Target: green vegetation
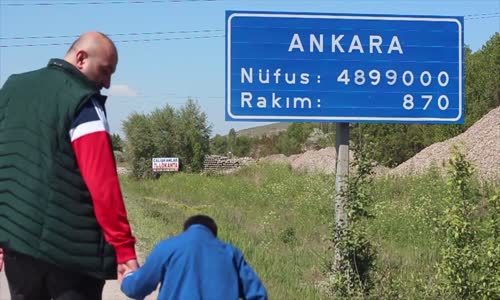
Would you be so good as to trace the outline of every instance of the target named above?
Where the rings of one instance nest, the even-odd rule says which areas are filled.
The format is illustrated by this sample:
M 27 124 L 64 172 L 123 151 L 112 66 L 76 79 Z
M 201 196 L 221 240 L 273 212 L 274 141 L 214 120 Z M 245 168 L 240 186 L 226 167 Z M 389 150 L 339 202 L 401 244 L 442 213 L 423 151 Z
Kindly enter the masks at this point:
M 314 299 L 319 297 L 314 284 L 321 278 L 323 270 L 326 266 L 329 226 L 329 220 L 333 217 L 329 201 L 333 187 L 333 179 L 325 176 L 306 176 L 292 174 L 287 166 L 257 166 L 240 171 L 238 175 L 229 177 L 215 176 L 203 176 L 196 174 L 176 174 L 172 176 L 164 176 L 156 180 L 136 181 L 126 177 L 122 181 L 130 218 L 141 249 L 148 253 L 157 241 L 180 232 L 183 221 L 192 214 L 201 213 L 213 216 L 219 225 L 221 238 L 238 246 L 244 253 L 247 259 L 260 274 L 271 292 L 271 299 Z
M 230 176 L 209 176 L 196 173 L 201 170 L 204 156 L 209 153 L 215 154 L 259 157 L 280 153 L 287 155 L 299 153 L 307 149 L 335 145 L 335 124 L 292 123 L 286 131 L 276 135 L 253 137 L 239 135 L 232 128 L 226 137 L 218 135 L 210 140 L 206 116 L 191 99 L 179 111 L 167 106 L 148 115 L 132 114 L 123 125 L 127 137 L 126 154 L 133 176 L 122 180 L 131 222 L 141 250 L 147 254 L 157 242 L 180 232 L 183 221 L 190 215 L 201 213 L 213 216 L 220 226 L 220 237 L 242 249 L 247 259 L 263 279 L 272 299 L 423 299 L 500 299 L 500 216 L 500 189 L 498 183 L 481 183 L 475 179 L 473 169 L 458 150 L 450 161 L 450 174 L 445 178 L 435 169 L 419 177 L 371 178 L 372 160 L 387 166 L 398 165 L 431 144 L 451 138 L 463 132 L 490 110 L 500 105 L 500 34 L 496 33 L 477 53 L 466 50 L 465 65 L 466 120 L 464 125 L 351 124 L 351 145 L 365 145 L 365 149 L 354 149 L 358 159 L 357 170 L 350 179 L 348 194 L 351 200 L 346 209 L 351 218 L 340 238 L 334 236 L 334 176 L 293 173 L 288 166 L 259 164 L 245 168 Z M 158 177 L 151 173 L 151 156 L 175 156 L 180 158 L 182 173 Z M 333 263 L 335 250 L 349 262 L 339 267 Z M 119 137 L 113 137 L 115 149 L 120 143 Z
M 481 204 L 477 189 L 471 182 L 471 177 L 473 173 L 473 167 L 465 158 L 464 154 L 456 149 L 450 162 L 450 172 L 451 176 L 448 182 L 448 195 L 444 198 L 445 208 L 444 212 L 438 223 L 444 243 L 441 249 L 442 260 L 438 264 L 440 279 L 438 288 L 440 293 L 445 296 L 451 295 L 455 299 L 500 299 L 500 247 L 499 242 L 500 222 L 499 218 L 500 214 L 499 200 L 500 190 L 496 191 L 485 204 L 484 209 L 478 210 Z
M 234 129 L 231 129 L 226 136 L 217 135 L 211 139 L 211 154 L 244 156 L 261 157 L 279 153 L 287 155 L 287 156 L 304 152 L 304 148 L 323 148 L 329 146 L 334 146 L 335 138 L 335 124 L 331 123 L 298 123 L 291 123 L 286 130 L 279 133 L 254 137 L 243 135 L 237 135 Z
M 152 180 L 137 181 L 131 178 L 123 178 L 122 183 L 131 222 L 141 250 L 147 254 L 159 240 L 179 233 L 184 219 L 192 214 L 201 213 L 213 216 L 220 225 L 220 237 L 242 249 L 247 259 L 260 275 L 268 288 L 271 299 L 330 299 L 327 292 L 332 289 L 329 279 L 333 256 L 332 243 L 334 176 L 296 174 L 284 165 L 257 165 L 243 169 L 233 176 L 209 176 L 181 173 Z M 365 210 L 373 217 L 363 220 L 367 240 L 373 245 L 376 255 L 373 267 L 369 270 L 372 286 L 365 299 L 413 299 L 462 298 L 441 287 L 449 283 L 441 270 L 447 266 L 445 249 L 451 249 L 446 228 L 442 226 L 449 216 L 448 211 L 451 187 L 447 183 L 447 178 L 442 178 L 434 171 L 420 177 L 390 178 L 378 178 L 371 183 L 370 193 L 371 199 Z M 481 293 L 489 292 L 492 300 L 497 295 L 500 284 L 498 276 L 499 255 L 498 248 L 498 187 L 482 185 L 469 178 L 467 185 L 475 191 L 474 200 L 480 204 L 472 214 L 477 217 L 474 225 L 481 233 L 481 242 L 474 250 L 487 254 L 477 258 L 478 271 L 474 273 L 480 286 L 484 287 Z
M 123 142 L 119 134 L 112 134 L 111 136 L 111 140 L 113 151 L 123 151 Z
M 180 168 L 184 171 L 191 171 L 196 172 L 201 171 L 205 154 L 209 152 L 209 139 L 211 128 L 207 123 L 207 118 L 205 113 L 201 111 L 199 105 L 189 98 L 184 106 L 177 110 L 168 105 L 149 114 L 145 114 L 133 113 L 123 122 L 123 126 L 127 139 L 126 155 L 132 168 L 132 175 L 136 178 L 151 178 L 155 176 L 152 172 L 152 163 L 151 159 L 154 157 L 178 157 L 180 161 Z
M 347 298 L 351 299 L 362 298 L 370 293 L 373 286 L 372 277 L 376 256 L 375 248 L 368 237 L 369 220 L 375 217 L 369 213 L 368 209 L 373 200 L 372 189 L 373 162 L 368 158 L 371 150 L 371 145 L 355 145 L 353 150 L 355 155 L 352 165 L 352 172 L 349 177 L 347 190 L 341 192 L 340 196 L 345 196 L 345 203 L 341 205 L 341 202 L 335 204 L 336 209 L 342 209 L 345 213 L 345 217 L 336 214 L 336 222 L 332 240 L 335 253 L 333 264 L 326 280 L 323 284 L 323 294 L 332 298 L 342 299 Z

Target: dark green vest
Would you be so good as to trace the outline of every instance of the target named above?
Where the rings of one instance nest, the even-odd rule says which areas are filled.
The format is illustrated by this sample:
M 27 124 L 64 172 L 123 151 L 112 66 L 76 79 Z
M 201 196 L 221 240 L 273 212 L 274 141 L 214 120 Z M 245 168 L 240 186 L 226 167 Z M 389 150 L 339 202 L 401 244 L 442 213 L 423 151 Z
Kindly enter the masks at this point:
M 102 230 L 96 220 L 90 195 L 81 175 L 73 152 L 68 132 L 76 113 L 91 97 L 101 97 L 99 90 L 75 68 L 63 60 L 53 59 L 46 68 L 9 77 L 0 91 L 0 241 L 5 247 L 60 266 L 66 269 L 85 273 L 98 278 L 107 279 L 116 278 L 116 259 L 114 250 L 104 239 Z

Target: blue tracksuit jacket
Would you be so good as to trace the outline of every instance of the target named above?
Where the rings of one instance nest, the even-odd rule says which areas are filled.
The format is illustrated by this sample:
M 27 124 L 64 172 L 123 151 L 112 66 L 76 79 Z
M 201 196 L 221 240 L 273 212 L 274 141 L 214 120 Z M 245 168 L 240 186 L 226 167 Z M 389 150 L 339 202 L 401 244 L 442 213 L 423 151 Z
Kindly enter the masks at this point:
M 236 300 L 240 298 L 256 300 L 267 299 L 267 291 L 252 268 L 246 263 L 241 252 L 236 248 L 217 239 L 208 228 L 202 225 L 196 224 L 191 226 L 183 233 L 160 242 L 153 250 L 146 260 L 144 265 L 136 271 L 126 275 L 121 286 L 122 291 L 130 298 L 142 299 L 156 289 L 157 285 L 161 283 L 158 300 L 195 300 L 199 299 L 210 300 Z

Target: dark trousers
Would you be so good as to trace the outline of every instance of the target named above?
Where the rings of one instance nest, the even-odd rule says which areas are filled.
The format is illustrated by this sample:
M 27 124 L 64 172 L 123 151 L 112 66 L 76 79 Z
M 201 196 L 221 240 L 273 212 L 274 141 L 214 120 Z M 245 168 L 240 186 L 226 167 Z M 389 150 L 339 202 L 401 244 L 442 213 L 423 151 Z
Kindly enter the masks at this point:
M 6 250 L 4 256 L 5 272 L 9 285 L 11 300 L 101 300 L 102 298 L 102 292 L 105 282 L 104 280 L 98 279 L 82 274 L 64 270 L 57 266 L 11 250 Z

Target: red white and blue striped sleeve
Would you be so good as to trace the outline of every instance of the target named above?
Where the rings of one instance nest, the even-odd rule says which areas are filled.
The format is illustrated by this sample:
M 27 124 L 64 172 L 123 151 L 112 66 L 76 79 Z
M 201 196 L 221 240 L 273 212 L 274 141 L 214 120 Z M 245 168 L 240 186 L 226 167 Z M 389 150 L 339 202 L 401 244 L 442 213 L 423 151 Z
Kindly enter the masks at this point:
M 97 100 L 91 99 L 84 106 L 73 121 L 69 134 L 80 171 L 90 193 L 93 202 L 96 218 L 102 229 L 106 240 L 114 247 L 117 257 L 117 263 L 122 263 L 136 258 L 135 247 L 135 239 L 132 235 L 126 212 L 117 174 L 115 161 L 113 155 L 108 123 L 103 105 Z

